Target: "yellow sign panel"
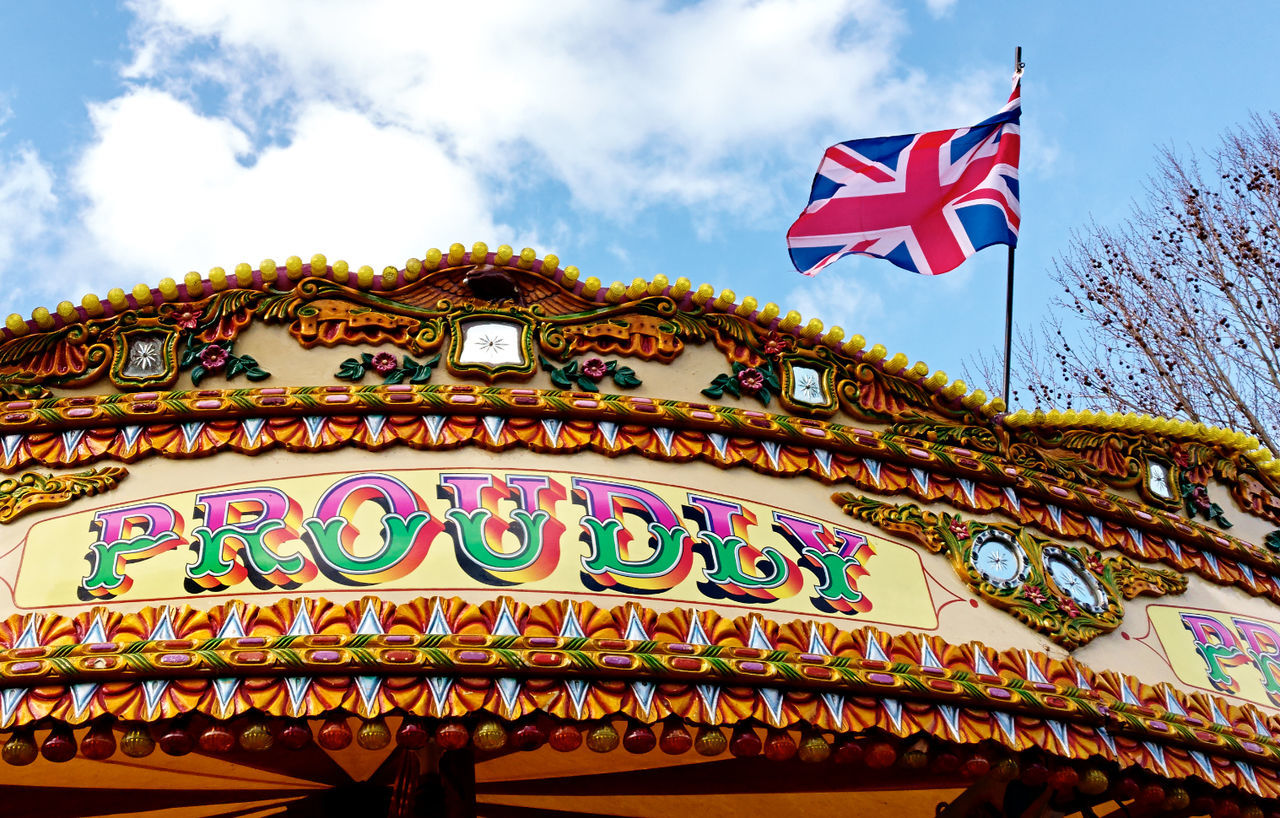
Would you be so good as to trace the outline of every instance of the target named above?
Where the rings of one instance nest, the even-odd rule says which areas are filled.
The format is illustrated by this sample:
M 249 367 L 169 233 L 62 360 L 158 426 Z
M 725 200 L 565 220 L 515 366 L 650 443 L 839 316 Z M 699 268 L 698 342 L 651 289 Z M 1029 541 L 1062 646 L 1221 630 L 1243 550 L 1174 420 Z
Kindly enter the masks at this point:
M 1189 685 L 1240 697 L 1268 707 L 1280 707 L 1280 623 L 1218 611 L 1153 605 L 1147 608 L 1153 628 L 1177 677 Z
M 16 582 L 15 601 L 23 608 L 55 607 L 93 602 L 171 600 L 195 596 L 343 590 L 457 592 L 491 589 L 544 594 L 644 595 L 681 603 L 759 606 L 761 610 L 844 617 L 921 629 L 936 628 L 937 619 L 919 556 L 912 548 L 768 505 L 715 493 L 642 481 L 540 470 L 419 469 L 318 475 L 212 487 L 66 515 L 37 523 L 29 532 Z

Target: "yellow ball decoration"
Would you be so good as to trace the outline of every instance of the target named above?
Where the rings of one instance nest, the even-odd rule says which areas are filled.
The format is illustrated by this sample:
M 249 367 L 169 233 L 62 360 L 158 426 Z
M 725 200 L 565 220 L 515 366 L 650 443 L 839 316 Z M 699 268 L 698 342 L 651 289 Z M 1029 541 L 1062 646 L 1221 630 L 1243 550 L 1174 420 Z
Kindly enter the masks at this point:
M 905 368 L 908 362 L 907 356 L 902 353 L 896 353 L 891 359 L 886 362 L 883 366 L 884 371 L 893 374 L 900 372 Z
M 917 361 L 911 368 L 908 373 L 914 376 L 922 378 L 929 374 L 929 367 L 924 361 Z
M 678 277 L 672 286 L 669 295 L 674 299 L 681 299 L 689 292 L 692 287 L 691 281 L 686 277 Z
M 20 314 L 12 313 L 7 317 L 5 325 L 8 330 L 15 335 L 23 335 L 29 332 L 29 327 L 26 321 Z
M 411 281 L 416 280 L 422 271 L 422 262 L 416 258 L 410 258 L 406 260 L 405 267 L 406 280 Z
M 243 262 L 236 265 L 234 272 L 238 286 L 243 287 L 248 287 L 253 283 L 252 266 Z
M 451 266 L 456 266 L 461 264 L 466 256 L 466 247 L 460 243 L 454 243 L 450 245 L 447 258 L 447 263 Z
M 601 283 L 597 277 L 592 276 L 587 278 L 583 283 L 583 287 L 581 293 L 584 297 L 593 298 L 600 289 Z
M 167 300 L 175 300 L 178 296 L 178 291 L 176 282 L 173 278 L 165 277 L 159 283 L 158 288 L 162 295 Z
M 887 349 L 881 344 L 876 344 L 869 350 L 863 354 L 863 361 L 874 363 L 884 359 L 887 354 Z
M 860 334 L 856 334 L 843 344 L 842 350 L 845 354 L 852 355 L 860 351 L 865 347 L 866 341 L 865 337 Z
M 822 334 L 824 327 L 823 321 L 813 317 L 800 332 L 800 337 L 810 341 Z
M 600 753 L 608 752 L 616 749 L 620 741 L 619 734 L 610 722 L 605 721 L 593 727 L 587 734 L 586 741 L 588 748 L 595 752 Z
M 49 310 L 44 307 L 37 307 L 33 312 L 32 317 L 36 324 L 41 329 L 49 329 L 53 327 L 55 322 Z
M 842 341 L 845 333 L 844 329 L 838 326 L 834 326 L 829 328 L 823 338 L 824 343 L 833 347 L 839 347 Z
M 725 288 L 721 291 L 719 295 L 714 301 L 712 305 L 715 309 L 723 310 L 734 304 L 736 300 L 736 294 L 733 290 Z
M 435 248 L 430 248 L 426 253 L 424 257 L 424 264 L 427 270 L 434 270 L 438 268 L 441 262 L 443 255 L 439 249 Z
M 931 375 L 925 382 L 928 387 L 935 390 L 942 388 L 948 381 L 948 377 L 944 371 L 938 370 Z
M 547 254 L 543 260 L 541 271 L 544 275 L 548 275 L 552 274 L 559 269 L 560 260 L 556 254 Z
M 532 248 L 526 247 L 521 250 L 517 264 L 519 268 L 527 270 L 531 268 L 533 263 L 537 257 L 536 251 Z
M 286 259 L 286 274 L 290 280 L 298 280 L 302 275 L 302 261 L 299 256 L 291 256 Z
M 472 741 L 477 749 L 486 752 L 494 752 L 500 750 L 506 745 L 508 738 L 506 730 L 496 719 L 485 719 L 476 726 L 472 734 Z
M 391 740 L 391 733 L 384 719 L 380 717 L 363 721 L 356 734 L 356 741 L 359 746 L 367 750 L 379 750 L 387 747 Z
M 781 331 L 789 332 L 795 329 L 800 323 L 802 319 L 801 315 L 796 311 L 793 310 L 786 313 L 784 317 L 780 320 L 778 327 Z
M 375 273 L 372 267 L 368 265 L 362 265 L 357 272 L 357 284 L 360 288 L 365 289 L 369 288 L 372 284 Z
M 637 299 L 647 294 L 649 284 L 645 279 L 637 277 L 632 282 L 626 289 L 626 295 L 628 299 Z
M 780 308 L 776 303 L 770 302 L 764 305 L 757 314 L 756 319 L 757 323 L 763 326 L 771 326 L 780 313 Z
M 138 306 L 148 306 L 153 303 L 153 296 L 151 288 L 147 284 L 139 283 L 133 288 L 132 293 Z
M 488 248 L 486 242 L 475 242 L 471 251 L 470 260 L 470 264 L 482 264 L 487 262 Z
M 202 276 L 197 271 L 190 271 L 184 277 L 184 283 L 189 297 L 196 298 L 202 296 L 204 292 L 204 285 Z
M 340 283 L 346 283 L 350 278 L 349 264 L 344 260 L 339 260 L 334 263 L 332 271 L 333 280 Z
M 79 319 L 79 315 L 74 306 L 70 301 L 62 301 L 57 305 L 56 310 L 58 316 L 62 319 L 64 323 L 70 323 Z M 176 294 L 176 285 L 175 287 L 175 296 Z
M 662 274 L 657 274 L 649 284 L 648 289 L 648 294 L 655 296 L 661 295 L 665 291 L 669 285 L 668 277 Z
M 567 284 L 571 285 L 577 281 L 580 275 L 579 269 L 575 266 L 570 265 L 562 271 L 562 281 Z
M 734 311 L 735 314 L 741 317 L 747 318 L 757 311 L 759 303 L 757 299 L 751 296 L 745 296 Z
M 328 272 L 328 264 L 326 256 L 322 254 L 314 254 L 310 261 L 310 274 L 313 276 L 325 276 Z
M 623 283 L 614 281 L 606 291 L 605 298 L 606 303 L 616 303 L 620 301 L 626 293 L 626 287 Z
M 214 267 L 210 269 L 209 277 L 210 285 L 215 292 L 225 290 L 228 285 L 227 276 L 225 270 L 220 267 Z
M 88 316 L 94 317 L 102 315 L 104 310 L 100 300 L 95 294 L 90 293 L 85 295 L 81 301 L 81 305 Z
M 393 266 L 386 266 L 382 272 L 381 278 L 382 288 L 385 290 L 395 288 L 399 281 L 399 270 Z
M 698 306 L 702 306 L 714 296 L 714 288 L 708 284 L 703 284 L 697 288 L 691 298 L 694 304 Z
M 951 400 L 961 397 L 967 390 L 967 384 L 962 380 L 955 380 L 943 390 L 944 397 Z
M 510 261 L 514 254 L 513 249 L 508 245 L 501 245 L 496 252 L 494 262 L 498 265 L 507 265 Z
M 113 309 L 118 312 L 127 308 L 128 304 L 127 297 L 123 289 L 118 287 L 110 289 L 107 296 L 109 302 Z

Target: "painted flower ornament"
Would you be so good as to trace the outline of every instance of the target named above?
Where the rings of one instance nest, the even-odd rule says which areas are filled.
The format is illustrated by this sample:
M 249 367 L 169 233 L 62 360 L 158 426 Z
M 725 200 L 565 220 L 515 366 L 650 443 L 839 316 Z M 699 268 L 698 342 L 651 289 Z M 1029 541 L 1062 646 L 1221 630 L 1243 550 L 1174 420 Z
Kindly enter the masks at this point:
M 177 327 L 183 330 L 194 330 L 198 325 L 203 312 L 198 309 L 185 309 L 175 314 L 174 321 Z
M 396 356 L 387 352 L 380 352 L 372 356 L 370 367 L 376 372 L 384 375 L 396 369 L 398 365 Z
M 223 368 L 226 364 L 228 360 L 228 353 L 226 349 L 220 345 L 216 344 L 210 344 L 202 349 L 199 356 L 200 364 L 205 370 L 212 371 L 217 371 Z
M 593 357 L 583 361 L 581 373 L 595 381 L 599 380 L 607 375 L 609 371 L 608 366 L 603 359 L 597 357 Z
M 736 373 L 736 378 L 741 389 L 749 394 L 754 394 L 760 391 L 765 385 L 765 377 L 759 369 L 753 367 L 749 367 L 741 370 Z

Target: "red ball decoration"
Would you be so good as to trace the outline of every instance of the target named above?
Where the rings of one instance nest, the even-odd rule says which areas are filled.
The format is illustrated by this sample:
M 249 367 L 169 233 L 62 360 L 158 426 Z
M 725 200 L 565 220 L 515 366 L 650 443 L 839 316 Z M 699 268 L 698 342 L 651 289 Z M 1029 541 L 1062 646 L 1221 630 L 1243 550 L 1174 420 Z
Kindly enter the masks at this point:
M 1214 800 L 1209 795 L 1199 795 L 1191 799 L 1190 804 L 1190 814 L 1199 816 L 1208 814 L 1212 811 L 1214 804 Z
M 185 726 L 174 723 L 170 725 L 156 741 L 162 751 L 171 756 L 181 756 L 189 753 L 196 747 L 196 740 Z
M 420 718 L 406 717 L 397 730 L 395 738 L 397 744 L 408 749 L 419 749 L 426 746 L 430 739 L 430 734 Z
M 333 715 L 328 718 L 321 727 L 316 738 L 318 744 L 324 749 L 334 751 L 344 749 L 352 743 L 353 735 L 345 717 L 340 715 Z
M 865 751 L 864 743 L 847 737 L 841 739 L 837 744 L 834 751 L 834 760 L 838 763 L 847 764 L 863 762 Z
M 1047 783 L 1049 778 L 1049 771 L 1047 766 L 1043 763 L 1039 761 L 1031 761 L 1023 766 L 1022 773 L 1019 779 L 1025 784 L 1032 787 L 1042 786 Z
M 1068 766 L 1059 766 L 1054 769 L 1050 776 L 1050 785 L 1056 790 L 1060 792 L 1068 792 L 1072 790 L 1079 784 L 1080 778 L 1079 774 L 1074 767 Z M 1160 796 L 1163 798 L 1163 791 Z
M 885 769 L 893 765 L 897 759 L 897 752 L 894 746 L 886 741 L 874 741 L 868 746 L 866 754 L 866 765 L 873 769 Z
M 1122 801 L 1136 798 L 1141 790 L 1141 786 L 1133 776 L 1123 776 L 1115 782 L 1112 793 L 1115 799 Z
M 1217 800 L 1211 813 L 1212 818 L 1239 818 L 1241 811 L 1239 803 L 1234 800 L 1225 798 Z
M 435 736 L 437 744 L 444 750 L 457 750 L 468 746 L 470 739 L 470 733 L 465 724 L 459 721 L 447 721 L 442 723 L 437 727 Z
M 59 725 L 52 730 L 41 745 L 40 752 L 48 761 L 60 763 L 69 761 L 76 755 L 77 749 L 74 737 L 69 728 L 63 725 Z
M 625 751 L 635 754 L 643 754 L 649 752 L 655 748 L 657 741 L 653 731 L 647 724 L 633 723 L 624 734 L 622 741 Z
M 202 732 L 198 740 L 199 749 L 205 753 L 228 753 L 236 746 L 236 736 L 224 723 L 213 723 Z
M 523 751 L 532 751 L 542 746 L 548 740 L 548 733 L 538 722 L 530 720 L 520 725 L 510 734 L 511 744 L 515 749 Z
M 984 776 L 991 771 L 991 762 L 990 758 L 978 751 L 965 760 L 962 769 L 962 773 L 965 777 L 973 779 Z
M 295 719 L 288 722 L 282 727 L 277 738 L 280 744 L 287 749 L 297 750 L 307 746 L 313 741 L 312 731 L 305 721 Z
M 664 724 L 658 744 L 662 752 L 669 755 L 678 755 L 689 751 L 693 746 L 693 737 L 680 721 L 669 721 Z
M 763 748 L 763 743 L 754 730 L 750 726 L 739 724 L 734 730 L 729 743 L 729 747 L 731 754 L 737 757 L 752 757 L 760 754 Z
M 935 772 L 942 773 L 951 773 L 957 771 L 962 766 L 963 760 L 959 753 L 951 749 L 941 749 L 933 756 L 932 767 Z
M 109 758 L 115 753 L 117 745 L 113 730 L 109 721 L 102 721 L 91 727 L 86 736 L 81 742 L 80 751 L 84 757 L 93 760 L 103 760 Z
M 796 742 L 786 731 L 778 730 L 770 730 L 764 744 L 763 750 L 765 757 L 772 761 L 784 761 L 795 757 L 798 748 Z
M 1143 805 L 1152 806 L 1163 803 L 1166 798 L 1166 793 L 1164 787 L 1158 784 L 1153 783 L 1142 787 L 1136 797 L 1137 802 Z
M 581 730 L 575 724 L 564 723 L 556 726 L 551 730 L 549 737 L 549 744 L 555 751 L 566 752 L 576 750 L 582 745 L 583 741 Z

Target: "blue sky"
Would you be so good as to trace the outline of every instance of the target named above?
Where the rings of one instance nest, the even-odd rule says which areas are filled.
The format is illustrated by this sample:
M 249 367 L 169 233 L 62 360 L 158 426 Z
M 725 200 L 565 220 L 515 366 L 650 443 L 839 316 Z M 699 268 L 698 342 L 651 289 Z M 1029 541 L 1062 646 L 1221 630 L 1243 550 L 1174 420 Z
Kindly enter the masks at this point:
M 973 0 L 844 0 L 678 3 L 545 2 L 449 5 L 375 0 L 360 2 L 145 2 L 4 3 L 0 18 L 0 316 L 193 271 L 316 252 L 379 268 L 457 241 L 534 247 L 605 281 L 680 275 L 819 318 L 959 377 L 971 350 L 995 348 L 1002 336 L 1005 252 L 990 248 L 945 277 L 918 277 L 873 259 L 845 259 L 810 280 L 791 270 L 783 242 L 824 148 L 835 140 L 969 125 L 995 112 L 1007 96 L 1013 46 L 1024 47 L 1022 233 L 1018 255 L 1017 321 L 1033 327 L 1052 306 L 1047 272 L 1076 228 L 1121 220 L 1152 167 L 1157 147 L 1204 148 L 1252 112 L 1280 108 L 1280 69 L 1273 40 L 1280 27 L 1280 5 L 1268 2 L 977 2 Z

